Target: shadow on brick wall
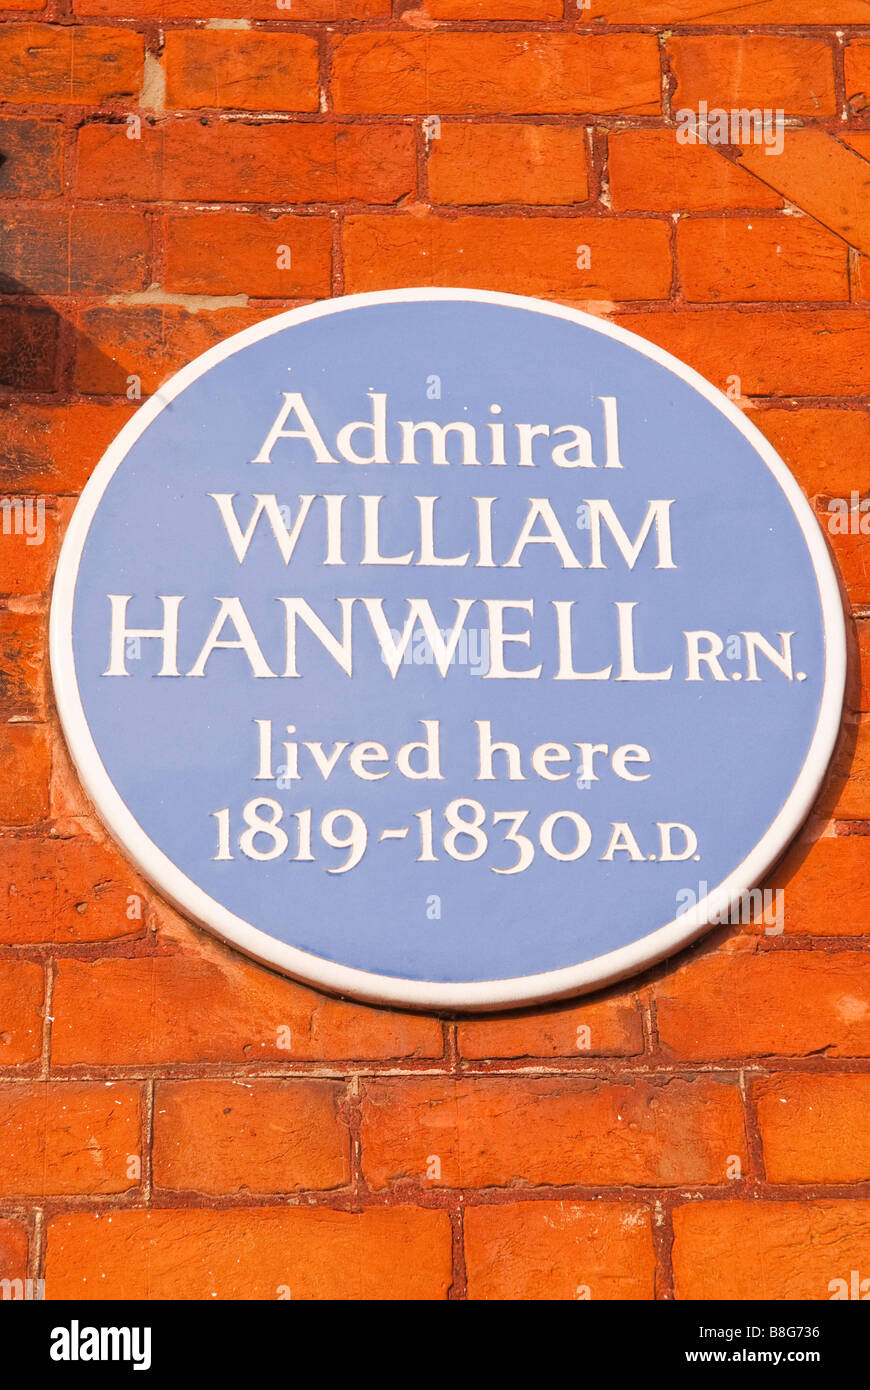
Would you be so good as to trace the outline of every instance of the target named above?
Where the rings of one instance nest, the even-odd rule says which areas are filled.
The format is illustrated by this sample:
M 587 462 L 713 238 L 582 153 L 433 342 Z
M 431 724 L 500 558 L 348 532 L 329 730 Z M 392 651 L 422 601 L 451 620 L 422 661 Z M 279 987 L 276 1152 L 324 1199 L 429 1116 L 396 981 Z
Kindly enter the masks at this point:
M 22 395 L 34 394 L 53 396 L 60 404 L 72 391 L 72 374 L 77 352 L 86 342 L 90 358 L 101 358 L 108 366 L 112 365 L 92 342 L 83 336 L 70 316 L 12 273 L 4 256 L 3 242 L 0 238 L 0 410 Z M 0 151 L 0 198 L 20 196 L 14 153 Z

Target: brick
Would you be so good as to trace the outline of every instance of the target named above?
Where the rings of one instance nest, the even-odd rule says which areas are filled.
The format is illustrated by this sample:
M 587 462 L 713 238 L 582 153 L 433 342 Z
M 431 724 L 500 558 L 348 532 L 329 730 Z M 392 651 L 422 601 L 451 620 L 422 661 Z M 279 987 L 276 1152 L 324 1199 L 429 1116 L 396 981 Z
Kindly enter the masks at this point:
M 657 114 L 661 108 L 661 78 L 656 37 L 644 34 L 587 35 L 525 32 L 521 33 L 437 32 L 410 34 L 382 33 L 351 35 L 336 42 L 332 87 L 337 112 L 403 113 L 586 114 L 613 112 L 625 115 Z
M 165 289 L 189 293 L 226 294 L 241 293 L 274 297 L 327 295 L 331 284 L 332 225 L 326 217 L 264 216 L 258 214 L 212 212 L 201 214 L 168 215 L 165 225 L 166 251 Z M 278 265 L 289 247 L 290 264 L 286 269 Z
M 834 770 L 839 776 L 830 778 L 822 797 L 821 808 L 839 820 L 870 820 L 870 720 L 865 719 L 849 729 L 849 737 L 835 755 Z
M 742 1155 L 745 1146 L 740 1098 L 736 1087 L 716 1080 L 675 1078 L 660 1088 L 639 1080 L 621 1085 L 563 1076 L 556 1078 L 485 1078 L 461 1080 L 431 1077 L 379 1079 L 363 1082 L 360 1132 L 363 1174 L 375 1190 L 406 1182 L 420 1188 L 510 1186 L 526 1184 L 607 1186 L 620 1183 L 639 1186 L 723 1182 L 729 1155 Z M 440 1161 L 440 1176 L 428 1177 L 433 1156 Z
M 865 935 L 870 926 L 870 837 L 857 835 L 820 837 L 809 847 L 799 842 L 766 881 L 773 888 L 783 890 L 785 934 L 813 934 L 837 936 Z
M 701 1060 L 759 1056 L 803 1056 L 823 1051 L 827 1057 L 870 1056 L 870 961 L 858 952 L 770 951 L 734 950 L 700 957 L 654 984 L 654 995 L 659 1035 L 664 1049 L 672 1058 Z
M 345 287 L 348 293 L 391 287 L 440 284 L 481 287 L 553 298 L 623 300 L 664 298 L 669 294 L 671 277 L 670 232 L 664 221 L 645 219 L 491 217 L 467 216 L 455 221 L 440 217 L 362 215 L 346 218 L 344 229 Z M 590 268 L 577 269 L 579 247 L 590 249 Z
M 274 1207 L 233 1210 L 123 1210 L 106 1213 L 75 1213 L 57 1216 L 50 1223 L 47 1236 L 46 1295 L 53 1299 L 196 1299 L 393 1300 L 444 1299 L 453 1277 L 450 1221 L 446 1212 L 404 1206 L 351 1213 L 322 1209 Z
M 656 211 L 668 213 L 683 211 L 718 211 L 732 209 L 762 209 L 783 207 L 781 197 L 734 162 L 725 159 L 710 145 L 681 145 L 677 143 L 675 129 L 612 131 L 608 136 L 608 175 L 613 211 Z
M 534 1201 L 518 1203 L 468 1206 L 465 1214 L 464 1231 L 469 1300 L 575 1300 L 579 1297 L 595 1300 L 643 1300 L 655 1298 L 655 1260 L 649 1211 L 645 1207 L 601 1202 Z
M 36 1061 L 42 1052 L 42 1009 L 45 990 L 43 968 L 32 962 L 2 960 L 0 964 L 0 1067 L 15 1067 Z
M 790 130 L 785 131 L 783 151 L 775 157 L 768 157 L 761 146 L 747 144 L 740 148 L 740 164 L 857 249 L 866 252 L 870 251 L 870 162 L 824 131 L 810 129 Z
M 854 533 L 852 529 L 853 521 L 849 517 L 849 530 L 843 533 L 839 528 L 840 520 L 835 513 L 828 510 L 828 503 L 816 502 L 816 510 L 833 552 L 849 599 L 853 607 L 862 607 L 870 604 L 870 533 L 860 532 Z M 867 513 L 859 514 L 859 525 L 865 521 Z M 866 808 L 866 814 L 870 815 L 870 804 Z M 847 497 L 846 501 L 851 505 L 851 498 Z
M 770 1202 L 770 1200 L 692 1202 L 675 1208 L 673 1258 L 676 1298 L 706 1300 L 828 1300 L 836 1289 L 835 1280 L 845 1278 L 848 1284 L 851 1270 L 870 1267 L 870 1203 L 847 1200 Z
M 617 319 L 623 326 L 655 342 L 697 370 L 722 390 L 731 375 L 739 376 L 743 396 L 860 395 L 865 390 L 854 364 L 870 356 L 870 313 L 853 309 L 797 310 L 782 307 L 774 314 L 759 311 L 716 308 L 702 311 L 623 313 Z
M 130 1158 L 140 1156 L 140 1098 L 138 1088 L 127 1085 L 74 1082 L 55 1083 L 37 1081 L 7 1086 L 0 1091 L 0 1120 L 5 1138 L 0 1157 L 0 1193 L 6 1196 L 120 1193 L 138 1185 L 138 1179 L 129 1177 Z
M 612 23 L 664 24 L 672 27 L 679 24 L 714 25 L 734 24 L 743 25 L 772 24 L 793 25 L 796 21 L 796 11 L 792 0 L 720 0 L 716 3 L 709 0 L 601 0 L 596 6 L 596 18 Z M 801 6 L 799 23 L 803 26 L 819 24 L 828 26 L 868 22 L 868 0 L 806 0 Z
M 166 34 L 163 61 L 166 77 L 166 105 L 171 108 L 219 108 L 258 111 L 262 110 L 310 112 L 319 110 L 319 65 L 317 40 L 302 34 L 227 31 L 171 30 Z
M 855 702 L 856 707 L 866 712 L 870 712 L 870 622 L 866 619 L 856 623 L 859 659 L 859 666 L 861 682 L 860 691 L 856 697 Z
M 851 490 L 860 486 L 865 474 L 867 457 L 870 452 L 870 414 L 865 410 L 847 410 L 833 407 L 792 409 L 774 408 L 752 413 L 751 420 L 771 442 L 794 474 L 809 497 L 850 497 Z
M 45 637 L 43 620 L 40 615 L 0 610 L 0 720 L 33 720 L 41 718 L 45 712 L 45 663 L 44 659 Z
M 57 520 L 55 512 L 46 508 L 44 498 L 23 497 L 6 495 L 0 498 L 0 596 L 16 596 L 44 594 L 48 588 L 53 571 L 57 539 Z
M 791 1074 L 764 1079 L 756 1084 L 757 1109 L 767 1180 L 776 1183 L 843 1184 L 865 1182 L 870 1178 L 870 1075 Z
M 47 727 L 39 724 L 13 724 L 0 727 L 0 824 L 13 826 L 30 824 L 45 819 L 49 811 L 50 749 Z
M 563 6 L 560 0 L 423 0 L 417 13 L 434 20 L 513 20 L 517 21 L 560 20 L 563 16 Z
M 173 373 L 216 343 L 263 317 L 252 310 L 231 308 L 196 313 L 174 306 L 136 306 L 119 309 L 99 307 L 83 312 L 78 319 L 80 334 L 77 349 L 75 376 L 76 386 L 86 394 L 125 394 L 128 389 L 128 376 L 139 377 L 143 395 L 151 394 Z
M 82 787 L 63 736 L 59 735 L 53 741 L 50 798 L 50 811 L 54 826 L 60 834 L 76 836 L 80 835 L 100 835 L 99 823 L 95 823 L 94 809 Z
M 133 413 L 134 406 L 75 403 L 60 407 L 18 403 L 11 403 L 3 410 L 0 437 L 0 491 L 3 495 L 26 490 L 56 494 L 78 494 L 103 453 Z
M 30 293 L 50 294 L 135 291 L 147 286 L 150 233 L 146 223 L 138 214 L 104 210 L 76 210 L 61 218 L 51 209 L 32 210 L 0 218 L 0 234 L 3 244 L 3 264 L 0 276 L 0 292 L 14 292 L 14 281 L 22 282 Z
M 346 1185 L 350 1179 L 350 1135 L 337 1113 L 345 1089 L 339 1083 L 298 1079 L 287 1081 L 236 1082 L 232 1081 L 162 1082 L 156 1086 L 154 1108 L 154 1179 L 156 1187 L 214 1194 L 243 1192 L 266 1193 L 330 1189 Z
M 567 129 L 560 126 L 508 123 L 483 124 L 446 122 L 441 127 L 440 138 L 431 142 L 428 164 L 429 190 L 435 203 L 466 205 L 509 203 L 558 205 L 584 202 L 588 195 L 585 132 L 582 127 Z
M 87 839 L 41 839 L 4 837 L 0 842 L 0 942 L 5 944 L 64 943 L 100 941 L 140 934 L 143 929 L 145 896 L 142 884 L 118 853 Z M 132 895 L 139 899 L 138 904 L 129 902 Z
M 63 164 L 63 128 L 60 122 L 29 118 L 5 117 L 0 120 L 0 198 L 50 199 L 59 196 L 63 190 L 62 172 Z
M 49 308 L 0 305 L 0 387 L 7 387 L 19 391 L 51 391 L 55 382 L 59 318 L 55 311 Z
M 870 43 L 865 39 L 854 39 L 846 45 L 844 55 L 846 99 L 856 111 L 864 111 L 870 102 Z
M 735 217 L 682 219 L 677 226 L 676 255 L 682 291 L 687 300 L 723 302 L 796 301 L 849 299 L 848 249 L 844 242 L 813 222 L 792 217 L 754 217 L 750 220 Z
M 461 1056 L 474 1059 L 558 1056 L 627 1056 L 639 1054 L 643 1049 L 641 1021 L 634 999 L 619 994 L 612 998 L 579 1004 L 573 1002 L 549 1007 L 545 1010 L 504 1017 L 483 1016 L 460 1021 L 457 1028 L 457 1043 Z
M 27 1227 L 21 1222 L 13 1219 L 0 1219 L 0 1278 L 25 1280 L 27 1274 L 28 1238 Z
M 275 0 L 74 0 L 74 12 L 79 15 L 134 18 L 179 19 L 200 18 L 230 18 L 254 21 L 276 20 Z M 296 21 L 361 20 L 389 17 L 391 0 L 292 0 L 292 18 Z
M 439 1057 L 443 1049 L 441 1026 L 436 1019 L 344 1003 L 268 973 L 236 957 L 222 953 L 214 960 L 191 956 L 60 962 L 54 1002 L 53 1060 L 56 1065 L 96 1064 L 151 1065 L 185 1061 L 288 1062 L 304 1059 Z
M 12 102 L 47 103 L 55 105 L 116 103 L 136 99 L 142 86 L 144 53 L 143 35 L 119 28 L 79 27 L 11 23 L 0 30 L 0 100 Z
M 832 44 L 820 39 L 780 35 L 721 34 L 714 36 L 672 36 L 667 43 L 676 84 L 672 97 L 673 109 L 686 108 L 697 110 L 699 101 L 707 101 L 708 107 L 782 109 L 786 116 L 797 115 L 816 117 L 837 114 Z
M 160 201 L 192 200 L 291 204 L 359 202 L 391 205 L 416 187 L 416 149 L 413 129 L 397 124 L 360 125 L 271 122 L 257 124 L 178 120 L 168 125 L 142 127 L 140 140 L 130 141 L 123 125 L 86 124 L 79 132 L 76 187 L 79 196 Z

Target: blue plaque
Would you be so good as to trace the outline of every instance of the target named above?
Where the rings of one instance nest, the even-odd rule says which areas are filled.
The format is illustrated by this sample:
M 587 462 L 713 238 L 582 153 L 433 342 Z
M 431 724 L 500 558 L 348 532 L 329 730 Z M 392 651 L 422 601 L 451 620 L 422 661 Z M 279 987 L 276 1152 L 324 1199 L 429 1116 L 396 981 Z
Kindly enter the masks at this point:
M 51 666 L 64 730 L 82 781 L 107 827 L 146 876 L 186 914 L 257 959 L 334 992 L 422 1008 L 487 1009 L 570 995 L 627 976 L 685 945 L 755 885 L 807 816 L 835 743 L 844 691 L 845 627 L 834 569 L 810 508 L 783 462 L 731 401 L 664 351 L 602 320 L 538 300 L 470 290 L 421 289 L 359 295 L 293 310 L 240 333 L 196 359 L 144 404 L 107 451 L 82 494 L 63 546 L 52 603 Z

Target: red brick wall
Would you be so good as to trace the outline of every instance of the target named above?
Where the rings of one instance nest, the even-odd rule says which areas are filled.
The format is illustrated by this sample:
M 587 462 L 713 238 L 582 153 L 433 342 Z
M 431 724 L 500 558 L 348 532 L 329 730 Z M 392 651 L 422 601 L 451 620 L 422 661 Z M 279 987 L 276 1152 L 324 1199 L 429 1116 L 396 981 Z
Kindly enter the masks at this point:
M 870 0 L 592 0 L 588 9 L 550 0 L 375 0 L 57 0 L 23 0 L 0 25 L 0 495 L 46 500 L 45 542 L 0 536 L 0 1275 L 45 1277 L 49 1296 L 356 1297 L 828 1298 L 832 1279 L 870 1275 L 870 534 L 830 535 L 854 621 L 850 693 L 836 763 L 801 840 L 767 885 L 785 890 L 784 933 L 753 924 L 720 928 L 674 961 L 589 1001 L 463 1022 L 340 1003 L 250 964 L 180 918 L 140 881 L 100 829 L 68 763 L 50 695 L 44 626 L 58 537 L 84 479 L 131 410 L 137 378 L 145 394 L 214 341 L 285 308 L 328 294 L 419 284 L 461 284 L 539 295 L 601 313 L 666 347 L 735 397 L 786 458 L 827 524 L 827 499 L 870 491 Z M 674 112 L 697 104 L 783 108 L 789 123 L 782 154 L 677 144 Z M 425 117 L 438 116 L 441 133 L 426 141 Z

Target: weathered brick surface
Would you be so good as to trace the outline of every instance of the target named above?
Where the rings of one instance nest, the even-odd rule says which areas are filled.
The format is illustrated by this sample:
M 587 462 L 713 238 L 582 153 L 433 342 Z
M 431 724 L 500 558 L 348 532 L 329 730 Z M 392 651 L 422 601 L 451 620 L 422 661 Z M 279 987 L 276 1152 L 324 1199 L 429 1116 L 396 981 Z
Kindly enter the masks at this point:
M 124 395 L 137 389 L 148 395 L 193 357 L 257 320 L 261 316 L 243 307 L 224 307 L 199 313 L 171 303 L 167 305 L 110 307 L 99 305 L 81 312 L 78 320 L 79 342 L 75 367 L 75 385 L 84 395 Z
M 702 144 L 678 145 L 672 129 L 644 129 L 614 131 L 607 139 L 610 194 L 615 212 L 637 211 L 678 212 L 777 208 L 783 206 L 782 197 L 742 169 L 740 165 L 726 161 L 714 147 Z
M 595 1299 L 637 1300 L 654 1298 L 655 1265 L 650 1214 L 646 1208 L 621 1204 L 540 1201 L 470 1207 L 464 1219 L 469 1298 L 506 1300 Z
M 45 507 L 44 499 L 24 499 L 14 498 L 8 511 L 3 511 L 0 532 L 0 596 L 18 598 L 24 596 L 45 594 L 53 573 L 57 538 L 57 513 Z
M 673 98 L 675 107 L 697 109 L 699 101 L 705 100 L 709 107 L 740 108 L 765 107 L 784 110 L 785 114 L 818 117 L 836 114 L 834 47 L 827 38 L 773 35 L 733 35 L 672 37 L 668 46 L 676 82 Z
M 863 718 L 849 727 L 848 740 L 834 759 L 833 768 L 838 777 L 820 801 L 821 806 L 835 817 L 844 820 L 870 820 L 870 719 Z M 862 538 L 865 542 L 864 548 L 856 553 L 860 556 L 860 575 L 852 580 L 851 590 L 866 593 L 870 586 L 870 557 L 866 543 L 869 538 Z M 845 544 L 834 548 L 842 567 L 841 555 L 844 550 L 848 560 L 856 556 L 853 550 L 851 557 Z M 854 538 L 842 538 L 846 541 Z
M 867 608 L 870 604 L 870 533 L 857 533 L 852 529 L 846 532 L 832 526 L 828 506 L 817 507 L 822 524 L 826 525 L 831 545 L 849 598 L 853 608 Z M 859 763 L 853 769 L 857 783 L 862 776 L 865 780 L 870 772 L 867 766 L 866 730 L 859 729 L 859 750 L 855 758 L 863 758 L 863 774 Z M 867 815 L 866 785 L 863 796 L 859 785 L 855 787 L 854 793 L 846 792 L 853 804 L 859 801 L 864 809 L 852 812 L 857 816 Z
M 651 35 L 628 33 L 614 35 L 455 33 L 378 33 L 337 39 L 334 60 L 333 95 L 338 112 L 401 114 L 425 113 L 617 113 L 633 115 L 655 114 L 660 108 L 660 70 L 656 41 Z
M 808 1200 L 781 1202 L 713 1201 L 679 1206 L 674 1213 L 674 1270 L 677 1299 L 819 1300 L 832 1298 L 832 1281 L 849 1278 L 851 1270 L 867 1268 L 870 1257 L 870 1202 L 839 1200 Z
M 146 901 L 146 889 L 119 853 L 81 837 L 73 839 L 18 837 L 8 835 L 0 839 L 0 944 L 22 944 L 52 941 L 67 944 L 97 941 L 142 934 Z
M 702 955 L 657 983 L 654 990 L 659 1031 L 664 1049 L 675 1058 L 709 1059 L 715 1057 L 804 1056 L 823 1051 L 829 1057 L 870 1057 L 870 954 L 854 951 L 834 953 L 778 951 L 736 951 Z
M 750 309 L 717 308 L 707 312 L 694 309 L 622 314 L 618 320 L 624 326 L 647 337 L 694 367 L 721 389 L 727 389 L 729 377 L 739 377 L 743 396 L 774 397 L 851 397 L 863 395 L 864 385 L 856 364 L 865 360 L 870 350 L 870 315 L 864 309 L 828 308 L 816 310 L 777 307 L 776 314 Z
M 180 1061 L 284 1062 L 301 1059 L 438 1057 L 442 1052 L 441 1026 L 432 1018 L 345 1004 L 279 978 L 241 959 L 221 954 L 210 959 L 180 955 L 157 958 L 60 961 L 54 1001 L 53 1061 L 59 1065 L 89 1064 L 158 1066 Z
M 599 13 L 610 22 L 666 25 L 689 24 L 693 26 L 718 25 L 750 26 L 760 24 L 787 25 L 795 23 L 796 13 L 791 0 L 603 0 Z M 800 11 L 800 24 L 804 26 L 866 23 L 867 0 L 806 0 Z
M 143 290 L 147 283 L 150 242 L 148 228 L 141 218 L 132 213 L 79 210 L 60 220 L 51 209 L 41 208 L 23 214 L 0 216 L 0 236 L 3 246 L 3 268 L 0 274 L 0 290 L 13 293 L 17 285 L 26 285 L 30 292 L 49 295 Z
M 597 0 L 589 13 L 555 0 L 294 0 L 288 12 L 268 0 L 22 0 L 0 26 L 0 501 L 43 508 L 40 543 L 11 523 L 0 542 L 0 1277 L 46 1276 L 49 1297 L 192 1298 L 831 1298 L 838 1281 L 870 1266 L 870 956 L 870 533 L 836 526 L 837 507 L 870 497 L 867 365 L 870 352 L 870 0 Z M 60 535 L 74 499 L 136 405 L 200 352 L 267 316 L 333 293 L 450 283 L 538 295 L 604 315 L 671 351 L 731 395 L 786 461 L 815 509 L 841 576 L 852 641 L 846 715 L 835 763 L 800 838 L 764 881 L 782 896 L 782 935 L 754 922 L 720 928 L 676 960 L 585 1000 L 452 1021 L 323 996 L 247 961 L 183 920 L 142 880 L 100 827 L 60 738 L 47 664 L 47 612 Z M 786 111 L 783 150 L 679 143 L 675 113 L 698 104 Z
M 300 1079 L 289 1081 L 214 1081 L 161 1083 L 155 1088 L 154 1177 L 157 1187 L 209 1193 L 246 1192 L 278 1193 L 306 1189 L 328 1189 L 346 1186 L 350 1179 L 350 1133 L 339 1114 L 344 1089 L 338 1083 Z
M 0 31 L 0 100 L 7 102 L 45 103 L 53 105 L 78 104 L 119 104 L 137 98 L 142 83 L 144 42 L 140 34 L 121 28 L 55 26 L 35 23 L 23 25 L 7 24 Z
M 47 727 L 40 724 L 11 724 L 0 726 L 0 825 L 23 826 L 43 821 L 48 814 L 51 752 Z
M 45 994 L 44 970 L 34 962 L 2 960 L 0 964 L 0 1066 L 6 1068 L 33 1062 L 39 1058 L 42 1050 L 42 1010 Z
M 166 102 L 171 107 L 192 109 L 213 107 L 255 111 L 263 110 L 309 112 L 318 110 L 318 53 L 316 39 L 306 35 L 228 31 L 177 30 L 167 33 L 164 54 L 166 77 Z
M 129 140 L 125 124 L 89 124 L 78 130 L 77 191 L 82 198 L 134 198 L 145 202 L 202 200 L 210 202 L 275 203 L 352 203 L 391 204 L 414 191 L 417 177 L 414 130 L 403 124 L 355 125 L 349 122 L 320 124 L 267 120 L 257 124 L 235 121 L 229 124 L 206 118 L 201 120 L 179 119 L 168 124 L 142 126 L 139 140 Z
M 73 0 L 76 15 L 91 16 L 174 19 L 237 19 L 249 21 L 275 20 L 274 0 Z M 292 14 L 296 21 L 357 21 L 382 18 L 390 14 L 389 0 L 293 0 Z
M 17 392 L 50 391 L 55 388 L 57 378 L 58 316 L 48 307 L 10 304 L 0 305 L 0 388 L 10 388 Z
M 855 39 L 846 45 L 844 59 L 846 96 L 852 107 L 861 110 L 865 109 L 870 93 L 870 43 L 865 39 Z
M 771 158 L 764 149 L 754 144 L 744 144 L 739 155 L 742 166 L 781 193 L 786 190 L 790 201 L 865 254 L 870 250 L 870 168 L 865 158 L 829 133 L 809 128 L 785 131 L 783 151 Z
M 459 221 L 438 216 L 416 217 L 362 215 L 347 218 L 344 236 L 345 281 L 348 292 L 424 284 L 443 284 L 493 288 L 552 298 L 633 300 L 666 298 L 672 274 L 668 227 L 664 221 L 645 219 L 613 221 L 597 218 L 502 217 L 498 218 L 467 216 Z M 588 269 L 580 250 L 588 247 Z
M 849 300 L 848 248 L 839 238 L 806 219 L 753 216 L 749 218 L 685 218 L 678 224 L 676 247 L 678 269 L 685 298 L 691 302 L 822 301 Z
M 290 1299 L 443 1299 L 451 1281 L 451 1246 L 449 1218 L 441 1211 L 402 1206 L 351 1213 L 327 1210 L 267 1208 L 219 1211 L 184 1209 L 64 1215 L 53 1219 L 47 1235 L 46 1296 L 52 1298 Z
M 45 711 L 44 622 L 40 614 L 12 612 L 0 609 L 0 716 L 4 719 L 31 720 L 38 719 Z
M 793 1074 L 766 1079 L 757 1085 L 757 1104 L 766 1175 L 771 1182 L 847 1183 L 866 1182 L 870 1177 L 870 1075 L 807 1075 Z
M 865 936 L 870 922 L 870 835 L 825 836 L 810 844 L 799 842 L 768 877 L 769 886 L 782 890 L 785 933 L 798 935 Z
M 513 1185 L 660 1186 L 690 1182 L 707 1184 L 723 1181 L 728 1157 L 744 1155 L 741 1105 L 736 1087 L 719 1081 L 674 1079 L 661 1089 L 641 1082 L 605 1085 L 589 1080 L 488 1078 L 474 1081 L 429 1080 L 377 1080 L 364 1085 L 361 1135 L 363 1172 L 373 1187 L 382 1188 L 401 1181 L 417 1186 L 480 1187 Z
M 60 121 L 9 116 L 0 118 L 0 150 L 5 158 L 0 167 L 0 198 L 50 199 L 62 193 L 63 149 L 63 127 Z
M 17 493 L 52 494 L 78 494 L 105 449 L 130 417 L 133 406 L 77 403 L 64 407 L 11 402 L 2 412 L 2 437 L 0 441 L 0 484 L 6 496 Z
M 330 223 L 327 218 L 282 216 L 276 218 L 249 213 L 195 213 L 171 215 L 166 220 L 166 289 L 191 294 L 252 294 L 271 297 L 325 295 L 330 283 L 332 244 Z
M 559 205 L 585 202 L 588 193 L 586 135 L 583 127 L 524 123 L 486 123 L 452 121 L 443 123 L 439 138 L 431 143 L 428 165 L 429 190 L 434 202 L 452 205 L 473 205 L 507 203 Z
M 545 1014 L 517 1014 L 502 1018 L 487 1016 L 463 1019 L 457 1027 L 457 1043 L 461 1056 L 468 1059 L 541 1057 L 630 1056 L 639 1053 L 643 1046 L 641 1018 L 637 1003 L 629 997 L 621 997 L 580 1004 L 573 1003 L 548 1010 Z
M 0 1278 L 23 1279 L 27 1277 L 28 1231 L 22 1222 L 10 1219 L 0 1219 Z
M 0 1185 L 4 1195 L 117 1194 L 137 1185 L 134 1160 L 140 1157 L 140 1095 L 137 1088 L 122 1084 L 62 1083 L 31 1082 L 5 1086 L 0 1097 L 0 1120 L 5 1138 L 0 1159 Z
M 863 712 L 870 712 L 870 623 L 865 619 L 855 623 L 857 642 L 857 672 L 853 671 L 853 704 Z
M 751 416 L 752 421 L 767 437 L 795 475 L 809 497 L 850 498 L 852 489 L 862 486 L 867 455 L 870 450 L 870 414 L 864 409 L 821 408 L 813 407 L 783 409 L 775 407 L 756 412 Z

